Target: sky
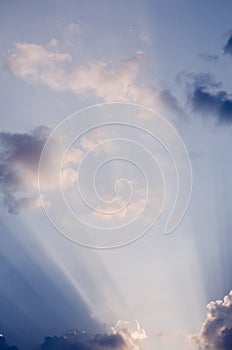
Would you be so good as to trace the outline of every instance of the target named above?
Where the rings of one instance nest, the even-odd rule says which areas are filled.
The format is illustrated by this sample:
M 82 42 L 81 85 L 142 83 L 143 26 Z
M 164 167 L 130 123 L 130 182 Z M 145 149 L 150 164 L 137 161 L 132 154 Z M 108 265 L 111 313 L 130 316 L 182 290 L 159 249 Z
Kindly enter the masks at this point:
M 231 202 L 232 192 L 231 140 L 232 124 L 232 89 L 230 76 L 232 65 L 232 3 L 228 0 L 185 1 L 181 0 L 107 1 L 57 0 L 35 1 L 0 1 L 0 90 L 1 94 L 0 165 L 0 350 L 151 350 L 232 350 Z

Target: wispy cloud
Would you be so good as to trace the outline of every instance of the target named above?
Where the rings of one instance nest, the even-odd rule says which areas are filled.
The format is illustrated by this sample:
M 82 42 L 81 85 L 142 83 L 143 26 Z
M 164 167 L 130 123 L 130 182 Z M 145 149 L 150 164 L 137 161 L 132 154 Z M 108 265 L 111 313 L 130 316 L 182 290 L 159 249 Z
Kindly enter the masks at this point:
M 65 78 L 64 74 L 64 70 L 62 68 L 62 64 L 73 61 L 71 57 L 68 53 L 57 52 L 57 41 L 56 43 L 53 38 L 50 43 L 46 46 L 39 45 L 35 44 L 23 43 L 16 43 L 15 50 L 8 53 L 6 61 L 8 67 L 12 72 L 16 76 L 28 82 L 40 82 L 46 85 L 55 90 L 60 90 L 65 87 L 63 86 Z
M 16 43 L 15 48 L 9 51 L 6 57 L 6 62 L 7 66 L 12 73 L 19 78 L 29 83 L 41 83 L 56 91 L 70 91 L 77 95 L 90 95 L 92 94 L 105 101 L 129 101 L 138 103 L 159 109 L 164 107 L 180 114 L 181 110 L 175 97 L 167 90 L 163 91 L 156 88 L 152 85 L 137 82 L 138 75 L 143 64 L 145 64 L 146 58 L 144 52 L 139 50 L 131 57 L 121 59 L 119 63 L 114 66 L 102 60 L 90 60 L 84 65 L 76 65 L 71 55 L 65 52 L 60 52 L 57 39 L 52 39 L 50 43 L 46 46 L 27 43 Z
M 198 53 L 198 57 L 199 57 L 204 60 L 208 62 L 214 62 L 218 60 L 219 58 L 219 56 L 215 54 L 204 53 L 200 53 L 199 55 Z
M 109 100 L 115 100 L 124 99 L 128 92 L 128 88 L 133 82 L 141 64 L 145 56 L 142 51 L 136 52 L 134 56 L 130 58 L 121 60 L 120 64 L 116 67 L 112 67 L 105 62 L 93 60 L 88 62 L 85 66 L 63 68 L 63 63 L 72 62 L 72 58 L 69 53 L 56 52 L 57 49 L 50 45 L 45 46 L 26 43 L 17 43 L 14 50 L 9 52 L 6 59 L 7 65 L 14 75 L 28 82 L 39 82 L 44 84 L 54 90 L 69 90 L 77 94 L 94 92 L 99 97 Z

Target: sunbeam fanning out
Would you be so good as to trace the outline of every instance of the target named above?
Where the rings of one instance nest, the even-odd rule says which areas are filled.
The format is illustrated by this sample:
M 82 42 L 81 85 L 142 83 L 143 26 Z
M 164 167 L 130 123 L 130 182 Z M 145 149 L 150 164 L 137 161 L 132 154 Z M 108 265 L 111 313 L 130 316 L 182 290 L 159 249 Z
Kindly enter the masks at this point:
M 231 228 L 232 168 L 231 164 L 232 98 L 231 82 L 232 46 L 231 2 L 166 0 L 75 1 L 49 0 L 41 2 L 21 0 L 16 2 L 0 2 L 1 62 L 0 89 L 1 93 L 0 172 L 0 350 L 227 350 L 232 349 L 232 325 Z

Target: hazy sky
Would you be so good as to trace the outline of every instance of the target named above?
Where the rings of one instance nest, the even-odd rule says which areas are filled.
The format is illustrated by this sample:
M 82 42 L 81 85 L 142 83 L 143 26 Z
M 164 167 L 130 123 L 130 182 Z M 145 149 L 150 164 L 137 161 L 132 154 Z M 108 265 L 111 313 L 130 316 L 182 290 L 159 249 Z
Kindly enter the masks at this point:
M 231 164 L 232 100 L 231 90 L 232 42 L 231 1 L 204 0 L 102 1 L 47 0 L 43 1 L 0 1 L 1 96 L 0 165 L 1 228 L 0 261 L 0 331 L 8 343 L 24 350 L 38 349 L 45 336 L 56 336 L 64 338 L 47 340 L 41 348 L 68 350 L 70 343 L 75 342 L 74 350 L 89 349 L 166 350 L 205 349 L 232 349 L 232 318 L 231 231 L 232 168 Z M 146 209 L 146 213 L 127 233 L 130 241 L 137 237 L 146 226 L 158 216 L 163 196 L 162 178 L 157 171 L 162 168 L 167 188 L 167 196 L 160 219 L 148 233 L 131 244 L 115 249 L 92 249 L 73 243 L 58 232 L 49 220 L 41 203 L 38 185 L 38 167 L 43 147 L 49 135 L 58 124 L 61 125 L 42 163 L 44 171 L 40 185 L 43 203 L 49 215 L 62 225 L 68 237 L 83 243 L 92 237 L 91 232 L 75 225 L 58 201 L 59 174 L 67 197 L 83 221 L 89 221 L 94 226 L 115 228 L 118 223 L 123 225 Z M 187 213 L 172 234 L 165 236 L 164 229 L 177 189 L 175 168 L 168 155 L 177 153 L 179 143 L 168 122 L 174 126 L 188 150 L 193 172 L 192 196 Z M 166 121 L 161 131 L 171 154 L 149 135 L 125 125 L 96 127 L 104 111 L 109 119 L 117 116 L 122 123 L 129 122 L 149 130 L 154 129 L 160 137 L 161 123 L 158 116 L 155 123 L 147 110 L 126 109 L 125 122 L 122 109 L 104 107 L 88 110 L 76 118 L 78 110 L 104 102 L 126 102 L 144 106 L 162 115 Z M 75 191 L 78 180 L 80 189 L 84 191 L 100 213 L 91 214 L 90 208 L 84 208 Z M 179 186 L 187 196 L 188 168 L 180 153 L 176 159 L 183 177 Z M 113 215 L 126 204 L 130 195 L 128 184 L 134 185 L 133 205 Z M 97 193 L 104 199 L 99 207 L 92 194 L 95 169 Z M 76 175 L 84 156 L 92 165 Z M 63 126 L 62 121 L 74 114 L 76 123 Z M 100 161 L 110 161 L 105 170 L 96 168 Z M 94 128 L 76 139 L 90 122 Z M 60 169 L 60 162 L 64 155 L 63 145 L 70 146 Z M 146 197 L 146 179 L 150 184 L 150 197 Z M 85 333 L 66 335 L 68 331 L 76 329 Z M 119 193 L 117 200 L 109 205 L 117 189 Z M 5 340 L 0 335 L 0 349 L 4 349 Z M 153 165 L 151 154 L 158 160 L 159 166 Z M 128 179 L 114 187 L 117 179 Z M 100 215 L 109 206 L 108 215 Z M 145 175 L 137 165 L 145 168 Z M 115 245 L 121 236 L 115 236 Z M 150 158 L 144 159 L 145 150 Z M 118 138 L 117 145 L 111 141 Z

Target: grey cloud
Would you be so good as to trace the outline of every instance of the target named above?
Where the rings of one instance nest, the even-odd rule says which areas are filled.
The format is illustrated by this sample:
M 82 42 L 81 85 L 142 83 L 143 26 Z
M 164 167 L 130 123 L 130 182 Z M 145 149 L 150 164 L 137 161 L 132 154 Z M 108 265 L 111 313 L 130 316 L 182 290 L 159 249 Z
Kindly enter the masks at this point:
M 72 342 L 70 341 L 64 337 L 59 337 L 56 336 L 52 337 L 45 337 L 43 344 L 39 347 L 40 350 L 44 349 L 53 350 L 91 350 L 90 346 L 83 343 L 78 342 L 80 341 Z
M 133 325 L 126 321 L 118 321 L 115 327 L 111 327 L 111 332 L 106 333 L 102 333 L 92 334 L 85 332 L 72 331 L 61 337 L 46 337 L 43 344 L 36 350 L 44 350 L 42 349 L 51 350 L 104 350 L 139 350 L 141 341 L 146 338 L 146 334 L 144 330 L 140 326 L 137 321 Z
M 18 133 L 0 132 L 0 189 L 3 199 L 3 203 L 7 208 L 10 213 L 16 213 L 24 208 L 30 208 L 38 205 L 37 180 L 37 173 L 40 156 L 49 131 L 48 127 L 42 126 L 37 128 L 31 133 Z
M 226 45 L 224 47 L 224 53 L 230 55 L 232 58 L 232 34 L 228 39 Z
M 19 349 L 15 346 L 9 346 L 6 341 L 4 337 L 1 335 L 0 336 L 0 350 L 17 350 Z
M 125 342 L 123 338 L 120 334 L 109 334 L 111 335 L 105 334 L 97 334 L 91 342 L 93 344 L 99 345 L 101 347 L 108 347 L 117 349 L 119 347 L 125 347 Z
M 229 93 L 224 90 L 220 89 L 221 83 L 214 82 L 212 78 L 208 75 L 201 75 L 196 77 L 194 83 L 190 85 L 191 89 L 189 96 L 189 100 L 192 107 L 194 111 L 199 113 L 204 116 L 212 116 L 216 119 L 218 123 L 232 123 L 232 97 Z
M 163 90 L 159 93 L 159 98 L 163 105 L 167 107 L 168 107 L 168 109 L 177 113 L 178 115 L 182 115 L 183 113 L 183 111 L 179 105 L 177 98 L 167 89 Z
M 201 73 L 197 74 L 190 74 L 186 76 L 191 79 L 193 81 L 193 85 L 198 86 L 205 86 L 209 88 L 217 88 L 217 89 L 221 88 L 222 84 L 222 82 L 217 82 L 212 74 L 208 73 Z
M 190 337 L 191 342 L 197 345 L 200 350 L 228 350 L 232 349 L 232 290 L 230 293 L 223 298 L 225 299 L 210 302 L 207 306 L 207 315 L 202 327 L 201 332 L 197 334 Z
M 120 334 L 101 334 L 91 335 L 87 333 L 79 332 L 74 331 L 74 332 L 69 333 L 65 336 L 59 337 L 55 336 L 51 337 L 45 337 L 43 344 L 39 348 L 38 350 L 44 350 L 42 349 L 53 350 L 99 350 L 103 349 L 108 350 L 114 349 L 116 350 L 133 349 L 127 347 L 126 343 L 123 338 Z
M 20 212 L 22 210 L 27 208 L 28 209 L 34 208 L 40 205 L 40 202 L 38 196 L 30 197 L 17 198 L 17 197 L 11 194 L 4 193 L 3 206 L 7 208 L 8 212 L 12 214 L 16 214 Z
M 139 350 L 140 348 L 139 344 L 146 336 L 145 331 L 139 326 L 138 322 L 135 322 L 135 328 L 130 328 L 129 322 L 123 321 L 118 321 L 114 328 L 113 326 L 110 332 L 100 333 L 94 334 L 82 331 L 78 331 L 74 330 L 69 332 L 63 336 L 45 336 L 43 343 L 35 350 Z M 0 350 L 19 350 L 15 347 L 8 347 L 6 343 L 5 339 L 2 335 L 0 338 Z

